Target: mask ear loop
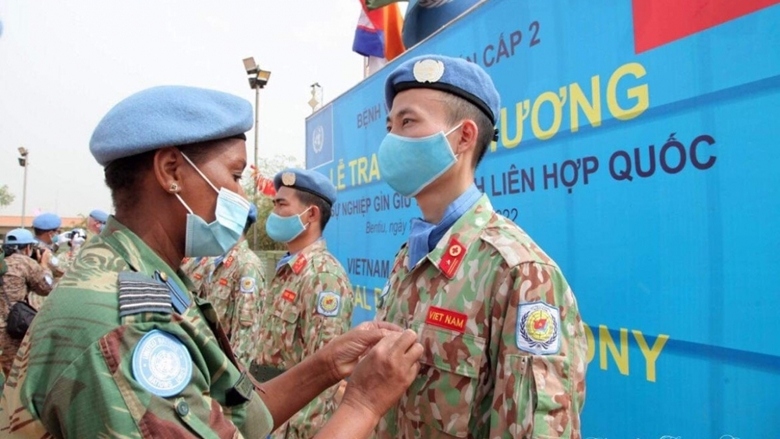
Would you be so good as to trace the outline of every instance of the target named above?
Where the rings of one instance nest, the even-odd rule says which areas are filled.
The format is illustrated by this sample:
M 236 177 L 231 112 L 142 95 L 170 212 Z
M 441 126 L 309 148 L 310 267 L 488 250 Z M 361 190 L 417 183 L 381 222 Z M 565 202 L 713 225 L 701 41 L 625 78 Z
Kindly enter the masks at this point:
M 210 181 L 199 169 L 184 153 L 180 151 L 181 155 L 212 188 L 219 194 L 219 191 Z M 182 204 L 186 208 L 189 213 L 194 215 L 193 211 L 178 193 L 174 193 L 174 194 Z
M 454 127 L 444 134 L 445 138 L 455 131 L 456 130 L 463 126 L 463 125 L 465 121 L 464 121 Z M 453 150 L 453 154 L 457 161 L 459 158 L 460 153 L 454 153 L 454 151 Z
M 304 224 L 302 220 L 301 219 L 302 216 L 314 206 L 312 205 L 299 214 L 297 216 L 300 222 L 303 226 L 304 230 L 308 228 L 308 226 L 310 223 L 308 222 Z
M 180 152 L 182 156 L 196 171 L 212 188 L 215 192 L 219 193 L 219 189 L 217 189 L 207 177 L 202 172 L 184 153 L 180 151 Z
M 189 213 L 190 214 L 194 214 L 190 207 L 186 204 L 178 193 L 174 193 L 174 194 L 178 199 L 182 205 L 186 208 Z

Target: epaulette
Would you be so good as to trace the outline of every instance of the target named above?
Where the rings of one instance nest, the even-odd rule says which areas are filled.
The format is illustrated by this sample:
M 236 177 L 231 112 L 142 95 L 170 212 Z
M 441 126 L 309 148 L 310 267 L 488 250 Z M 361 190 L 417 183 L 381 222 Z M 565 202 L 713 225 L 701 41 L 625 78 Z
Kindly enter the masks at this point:
M 119 317 L 149 312 L 156 313 L 171 314 L 174 308 L 180 315 L 190 306 L 190 300 L 180 289 L 176 283 L 169 279 L 164 272 L 156 272 L 153 278 L 142 273 L 127 271 L 119 273 L 118 282 Z
M 555 265 L 555 263 L 521 228 L 506 220 L 500 219 L 493 224 L 489 224 L 481 234 L 481 239 L 495 249 L 502 257 L 510 268 L 525 263 L 538 263 Z
M 119 316 L 124 317 L 128 315 L 138 314 L 148 312 L 170 314 L 172 313 L 172 303 L 168 287 L 164 284 L 142 273 L 132 272 L 119 272 L 118 283 Z

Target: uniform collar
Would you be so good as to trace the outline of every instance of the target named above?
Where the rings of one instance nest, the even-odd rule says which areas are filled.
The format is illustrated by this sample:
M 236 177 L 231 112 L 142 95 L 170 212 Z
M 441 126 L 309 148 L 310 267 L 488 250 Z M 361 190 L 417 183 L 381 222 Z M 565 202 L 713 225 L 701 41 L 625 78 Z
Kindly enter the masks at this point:
M 288 266 L 295 272 L 299 272 L 309 259 L 309 254 L 310 255 L 321 250 L 326 250 L 326 242 L 324 238 L 320 237 L 312 243 L 307 246 L 300 251 L 294 254 L 287 254 L 281 259 L 277 265 L 277 272 L 284 267 Z
M 439 223 L 435 225 L 421 219 L 414 219 L 412 225 L 412 230 L 408 241 L 409 253 L 410 258 L 407 267 L 410 269 L 434 249 L 441 239 L 457 220 L 463 216 L 480 198 L 482 194 L 474 183 L 468 189 L 447 206 Z
M 235 260 L 239 247 L 240 246 L 248 246 L 247 240 L 243 239 L 234 246 L 223 255 L 214 258 L 214 269 L 218 268 L 222 263 L 230 257 L 233 256 Z
M 129 266 L 133 270 L 154 277 L 156 272 L 164 273 L 169 279 L 173 279 L 182 291 L 192 291 L 194 287 L 184 273 L 179 270 L 175 271 L 166 263 L 139 237 L 112 216 L 110 216 L 105 229 L 92 243 L 103 241 L 117 253 Z
M 494 212 L 492 205 L 486 195 L 482 194 L 474 205 L 463 214 L 447 231 L 435 247 L 426 257 L 435 267 L 441 271 L 440 263 L 444 254 L 450 249 L 452 240 L 455 239 L 463 248 L 464 252 L 477 240 L 488 223 Z M 409 267 L 409 254 L 407 251 L 405 265 Z M 414 267 L 420 267 L 419 263 Z

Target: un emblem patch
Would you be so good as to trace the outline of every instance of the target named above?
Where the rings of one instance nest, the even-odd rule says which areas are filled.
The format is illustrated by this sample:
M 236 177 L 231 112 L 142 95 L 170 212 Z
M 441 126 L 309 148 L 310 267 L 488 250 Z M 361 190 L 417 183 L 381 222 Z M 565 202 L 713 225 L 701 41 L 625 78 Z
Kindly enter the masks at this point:
M 168 397 L 176 395 L 182 391 L 190 381 L 192 372 L 192 360 L 184 344 L 176 337 L 166 332 L 155 329 L 146 334 L 137 344 L 134 350 L 132 360 L 133 376 L 149 392 L 161 397 Z

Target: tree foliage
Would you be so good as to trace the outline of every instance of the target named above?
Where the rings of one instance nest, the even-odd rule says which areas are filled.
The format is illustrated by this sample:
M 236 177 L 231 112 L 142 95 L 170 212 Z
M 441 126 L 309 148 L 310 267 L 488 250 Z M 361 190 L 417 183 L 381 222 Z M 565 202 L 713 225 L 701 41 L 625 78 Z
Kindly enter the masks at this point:
M 4 186 L 0 186 L 0 207 L 4 207 L 10 205 L 14 201 L 15 197 L 9 190 L 7 185 L 2 185 Z

